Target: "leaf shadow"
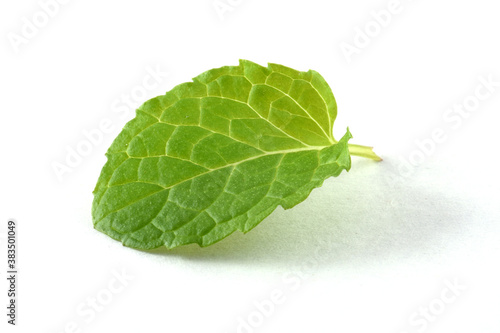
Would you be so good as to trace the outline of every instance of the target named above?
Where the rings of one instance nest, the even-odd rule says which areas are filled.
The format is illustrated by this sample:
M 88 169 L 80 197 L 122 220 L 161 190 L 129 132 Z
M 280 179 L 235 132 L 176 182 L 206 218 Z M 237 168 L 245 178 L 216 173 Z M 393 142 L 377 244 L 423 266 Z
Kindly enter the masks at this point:
M 473 208 L 458 202 L 449 191 L 438 191 L 434 188 L 419 183 L 423 175 L 401 179 L 401 184 L 393 183 L 387 176 L 398 176 L 395 172 L 395 161 L 390 159 L 380 163 L 359 159 L 353 159 L 353 170 L 334 179 L 328 179 L 321 188 L 314 190 L 304 202 L 289 210 L 278 209 L 246 235 L 238 231 L 221 241 L 206 248 L 193 244 L 169 250 L 162 248 L 146 252 L 156 256 L 177 257 L 189 262 L 204 263 L 229 263 L 259 267 L 267 266 L 279 270 L 295 266 L 321 256 L 322 266 L 355 265 L 371 265 L 384 261 L 402 260 L 424 253 L 439 253 L 447 239 L 461 237 L 457 231 L 468 227 L 464 212 Z M 449 207 L 444 210 L 439 207 Z

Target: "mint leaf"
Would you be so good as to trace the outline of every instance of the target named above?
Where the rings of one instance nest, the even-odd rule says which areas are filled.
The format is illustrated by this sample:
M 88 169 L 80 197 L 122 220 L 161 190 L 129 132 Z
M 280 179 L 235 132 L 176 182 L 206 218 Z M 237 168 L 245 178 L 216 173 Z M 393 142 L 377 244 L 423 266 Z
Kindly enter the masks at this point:
M 148 100 L 137 110 L 135 118 L 126 125 L 106 153 L 108 160 L 103 168 L 95 189 L 92 211 L 94 227 L 127 246 L 140 249 L 150 249 L 165 246 L 169 248 L 191 243 L 207 246 L 224 238 L 237 230 L 248 232 L 279 206 L 288 209 L 305 200 L 312 190 L 322 185 L 324 180 L 351 168 L 348 141 L 351 137 L 349 131 L 337 142 L 331 133 L 337 112 L 336 102 L 329 86 L 320 74 L 314 71 L 301 72 L 276 64 L 269 64 L 267 68 L 249 61 L 241 60 L 238 66 L 228 66 L 207 71 L 187 83 L 180 84 L 164 95 Z M 356 154 L 377 159 L 370 148 L 356 145 L 351 148 Z

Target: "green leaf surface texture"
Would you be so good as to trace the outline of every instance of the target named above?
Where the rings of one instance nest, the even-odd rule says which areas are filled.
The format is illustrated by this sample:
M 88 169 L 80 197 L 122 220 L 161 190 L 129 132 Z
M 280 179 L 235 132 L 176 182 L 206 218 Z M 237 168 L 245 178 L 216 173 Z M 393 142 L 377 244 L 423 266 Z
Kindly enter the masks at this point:
M 266 67 L 241 59 L 238 66 L 227 66 L 206 71 L 189 82 L 178 85 L 164 95 L 149 100 L 137 109 L 135 118 L 126 124 L 107 152 L 107 161 L 102 170 L 94 191 L 92 215 L 95 228 L 130 247 L 141 249 L 151 249 L 163 246 L 170 248 L 192 243 L 207 246 L 219 241 L 237 230 L 247 233 L 279 206 L 288 209 L 305 200 L 313 189 L 321 186 L 325 179 L 350 169 L 351 163 L 347 142 L 351 137 L 349 131 L 337 142 L 331 133 L 337 112 L 336 103 L 331 89 L 320 74 L 312 70 L 302 72 L 277 64 L 270 64 Z

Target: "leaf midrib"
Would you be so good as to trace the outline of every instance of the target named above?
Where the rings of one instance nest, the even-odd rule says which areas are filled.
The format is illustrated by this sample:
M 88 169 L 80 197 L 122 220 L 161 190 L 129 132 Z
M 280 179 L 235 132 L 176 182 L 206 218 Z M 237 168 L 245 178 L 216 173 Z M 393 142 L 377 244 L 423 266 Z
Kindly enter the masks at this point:
M 182 183 L 186 181 L 191 180 L 197 177 L 202 176 L 211 172 L 223 169 L 227 167 L 237 166 L 240 164 L 256 159 L 267 156 L 276 155 L 283 155 L 297 152 L 310 151 L 319 151 L 330 146 L 310 146 L 308 147 L 300 148 L 270 152 L 265 152 L 262 154 L 257 155 L 218 167 L 214 168 L 208 168 L 204 166 L 197 164 L 190 160 L 172 156 L 166 155 L 156 155 L 141 157 L 134 157 L 130 156 L 129 159 L 142 159 L 151 158 L 166 157 L 179 160 L 185 161 L 201 167 L 208 170 L 189 178 L 183 180 L 179 182 L 172 185 L 166 187 L 155 183 L 146 182 L 142 181 L 135 181 L 124 183 L 116 184 L 109 186 L 105 186 L 108 188 L 125 185 L 132 183 L 142 183 L 156 185 L 161 187 L 164 189 L 169 189 Z
M 114 185 L 110 186 L 106 185 L 106 189 L 101 198 L 103 198 L 107 190 L 113 187 L 117 186 L 121 186 L 133 183 L 143 183 L 158 186 L 163 188 L 140 199 L 130 203 L 113 211 L 109 212 L 100 219 L 94 223 L 96 225 L 103 220 L 109 215 L 127 207 L 146 198 L 150 196 L 172 188 L 185 182 L 212 172 L 224 169 L 224 168 L 233 167 L 246 162 L 263 157 L 273 155 L 284 155 L 293 153 L 297 152 L 308 151 L 316 151 L 318 152 L 323 149 L 330 146 L 316 146 L 314 147 L 309 147 L 278 151 L 270 153 L 266 153 L 242 160 L 236 162 L 212 169 L 208 168 L 207 171 L 186 179 L 167 187 L 157 184 L 148 182 L 136 181 Z M 136 157 L 139 159 L 151 157 L 159 157 L 157 156 L 150 156 L 146 157 Z M 280 162 L 276 167 L 280 167 L 281 161 Z M 165 155 L 160 155 L 160 157 L 165 157 Z M 137 158 L 135 157 L 129 157 L 132 158 Z M 113 177 L 111 175 L 110 179 Z

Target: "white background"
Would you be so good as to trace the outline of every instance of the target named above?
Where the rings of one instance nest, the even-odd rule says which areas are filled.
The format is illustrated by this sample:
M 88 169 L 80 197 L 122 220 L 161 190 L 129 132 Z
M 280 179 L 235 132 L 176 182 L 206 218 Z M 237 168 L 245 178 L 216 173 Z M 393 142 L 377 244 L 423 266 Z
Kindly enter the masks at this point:
M 500 229 L 498 160 L 500 85 L 487 90 L 480 78 L 500 81 L 499 7 L 491 0 L 458 1 L 400 0 L 399 11 L 381 28 L 371 13 L 390 8 L 389 1 L 308 1 L 222 0 L 230 9 L 219 15 L 212 0 L 186 1 L 76 1 L 59 4 L 45 23 L 41 4 L 34 0 L 2 2 L 0 6 L 1 38 L 0 84 L 2 116 L 0 122 L 2 160 L 0 164 L 1 276 L 1 330 L 11 332 L 402 332 L 489 333 L 500 332 Z M 353 143 L 372 145 L 385 161 L 378 163 L 354 157 L 351 171 L 327 182 L 304 202 L 289 211 L 279 209 L 248 234 L 237 233 L 210 247 L 186 246 L 170 251 L 143 252 L 130 249 L 93 229 L 90 212 L 93 188 L 105 160 L 104 152 L 138 105 L 211 68 L 237 64 L 240 57 L 259 63 L 275 62 L 301 70 L 316 69 L 329 82 L 340 107 L 334 133 L 339 138 L 348 125 L 354 136 Z M 6 221 L 13 218 L 18 222 L 18 326 L 6 325 L 5 243 Z M 104 118 L 113 126 L 76 165 L 58 179 L 53 165 L 65 163 L 69 150 L 85 143 L 84 131 L 96 131 Z M 145 91 L 140 91 L 143 80 L 155 69 L 168 73 Z M 124 106 L 123 96 L 143 93 L 126 115 L 114 111 Z M 447 110 L 466 101 L 472 105 L 466 117 Z M 340 46 L 358 45 L 356 53 L 347 58 Z M 436 143 L 428 142 L 440 128 L 445 138 Z M 271 294 L 282 293 L 279 304 L 269 305 Z M 26 25 L 35 20 L 40 27 L 30 35 Z M 364 46 L 359 30 L 372 29 Z M 120 283 L 114 275 L 124 273 L 132 279 Z M 477 88 L 485 97 L 474 106 Z M 97 297 L 99 312 L 88 303 Z M 423 149 L 416 142 L 427 142 Z

